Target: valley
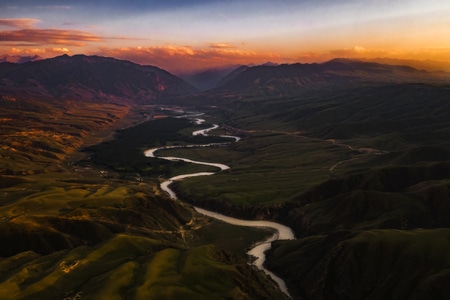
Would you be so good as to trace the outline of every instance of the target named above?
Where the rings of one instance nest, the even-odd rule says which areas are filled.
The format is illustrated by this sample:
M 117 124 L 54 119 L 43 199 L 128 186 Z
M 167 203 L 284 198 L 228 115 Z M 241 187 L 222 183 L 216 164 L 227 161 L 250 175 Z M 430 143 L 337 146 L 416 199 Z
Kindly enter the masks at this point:
M 223 158 L 223 162 L 231 165 L 230 171 L 204 180 L 192 178 L 176 184 L 181 197 L 194 204 L 240 216 L 271 219 L 291 226 L 299 239 L 295 241 L 277 241 L 268 255 L 267 265 L 283 275 L 290 290 L 305 299 L 373 298 L 382 299 L 394 289 L 398 299 L 429 299 L 448 294 L 448 289 L 442 288 L 448 280 L 448 265 L 444 263 L 436 269 L 433 261 L 447 262 L 446 253 L 428 256 L 432 251 L 448 247 L 446 240 L 447 216 L 449 212 L 449 185 L 448 102 L 448 85 L 405 84 L 401 85 L 382 85 L 343 89 L 308 91 L 290 97 L 255 96 L 251 99 L 230 99 L 223 114 L 232 125 L 247 134 L 244 140 L 230 149 L 211 149 L 207 152 L 192 149 L 172 150 L 164 155 L 183 155 L 194 159 Z M 440 245 L 435 248 L 426 242 L 429 238 Z M 403 271 L 393 274 L 392 268 Z M 240 108 L 231 111 L 232 104 Z M 421 266 L 413 263 L 417 258 Z
M 264 268 L 265 258 L 265 252 L 270 249 L 273 241 L 280 240 L 290 240 L 295 238 L 291 229 L 285 226 L 273 222 L 263 221 L 242 220 L 229 217 L 216 212 L 208 211 L 194 206 L 195 210 L 205 215 L 232 225 L 259 228 L 259 227 L 273 230 L 276 234 L 263 241 L 256 242 L 258 243 L 246 253 L 255 259 L 253 264 L 273 279 L 278 285 L 281 291 L 289 297 L 291 297 L 284 281 L 273 273 Z M 212 166 L 218 169 L 218 172 L 230 169 L 227 165 L 192 160 L 173 156 L 167 157 L 155 156 L 155 152 L 166 149 L 187 148 L 198 148 L 228 146 L 231 142 L 227 143 L 194 144 L 183 146 L 171 146 L 149 149 L 144 152 L 145 156 L 150 157 L 157 157 L 164 160 L 175 161 L 181 161 L 194 164 Z M 160 184 L 160 188 L 165 192 L 173 199 L 178 199 L 175 193 L 170 187 L 173 183 L 184 179 L 193 177 L 214 175 L 216 172 L 197 172 L 199 173 L 182 174 L 168 179 Z M 209 128 L 192 132 L 193 137 L 199 135 L 206 136 L 211 136 L 207 133 L 220 127 L 216 124 Z M 219 135 L 220 137 L 230 139 L 237 143 L 241 138 L 234 136 Z M 206 120 L 200 119 L 196 119 L 196 123 L 202 123 Z M 185 116 L 189 119 L 189 114 Z
M 113 169 L 99 168 L 89 160 L 82 166 L 76 162 L 87 154 L 72 152 L 80 148 L 71 148 L 61 143 L 60 157 L 47 161 L 41 161 L 38 147 L 32 159 L 33 152 L 23 149 L 21 153 L 28 160 L 27 169 L 16 156 L 10 160 L 5 156 L 2 164 L 9 167 L 3 171 L 1 191 L 2 197 L 2 242 L 8 246 L 2 248 L 0 264 L 3 276 L 0 286 L 1 294 L 20 299 L 42 298 L 55 299 L 71 298 L 77 295 L 83 298 L 108 298 L 120 295 L 137 299 L 152 297 L 158 298 L 167 297 L 208 298 L 215 294 L 233 297 L 266 297 L 285 298 L 272 282 L 247 265 L 245 249 L 253 243 L 271 234 L 271 232 L 259 229 L 245 229 L 214 222 L 160 193 L 156 181 L 149 179 L 143 181 L 135 179 L 136 171 L 132 175 L 116 176 Z M 95 132 L 96 137 L 90 137 L 99 127 L 86 127 L 86 131 L 79 137 L 78 143 L 102 140 L 106 143 L 112 143 L 111 134 L 119 125 L 123 132 L 127 124 L 135 124 L 132 129 L 146 124 L 137 125 L 147 116 L 133 113 L 126 118 L 121 117 L 117 124 L 106 124 L 103 132 Z M 45 124 L 45 120 L 31 119 L 27 124 L 31 126 Z M 52 129 L 54 135 L 58 130 L 65 131 L 64 125 L 56 124 Z M 47 140 L 41 138 L 41 147 L 48 149 Z M 147 269 L 153 274 L 154 270 L 161 270 L 155 275 L 146 277 Z M 106 109 L 111 110 L 104 106 L 98 108 L 97 115 Z M 210 279 L 220 273 L 220 279 Z M 79 120 L 76 115 L 71 122 Z M 259 287 L 252 287 L 254 281 Z
M 52 81 L 51 72 L 42 77 L 36 75 L 46 60 L 23 67 L 6 63 L 1 87 L 0 238 L 5 246 L 0 249 L 0 294 L 18 299 L 287 299 L 275 282 L 249 263 L 247 252 L 254 244 L 273 237 L 273 230 L 231 225 L 204 215 L 205 209 L 238 219 L 275 222 L 291 228 L 297 239 L 272 241 L 266 255 L 265 268 L 283 280 L 292 299 L 444 299 L 450 297 L 449 283 L 450 147 L 450 118 L 449 85 L 441 72 L 439 78 L 407 68 L 391 67 L 338 60 L 316 66 L 303 65 L 252 67 L 237 72 L 221 87 L 200 93 L 181 80 L 149 67 L 139 71 L 152 80 L 134 82 L 132 86 L 108 76 L 107 90 L 101 82 L 85 81 L 80 74 L 98 75 L 102 68 L 124 74 L 140 66 L 112 59 L 78 56 L 73 59 L 84 72 L 71 72 L 72 79 Z M 176 180 L 170 184 L 171 195 L 163 183 L 192 173 L 210 174 Z M 200 111 L 205 122 L 187 120 L 186 114 Z M 211 128 L 212 124 L 219 124 L 206 135 L 200 133 Z M 311 76 L 320 79 L 308 85 Z M 55 60 L 71 60 L 64 56 Z

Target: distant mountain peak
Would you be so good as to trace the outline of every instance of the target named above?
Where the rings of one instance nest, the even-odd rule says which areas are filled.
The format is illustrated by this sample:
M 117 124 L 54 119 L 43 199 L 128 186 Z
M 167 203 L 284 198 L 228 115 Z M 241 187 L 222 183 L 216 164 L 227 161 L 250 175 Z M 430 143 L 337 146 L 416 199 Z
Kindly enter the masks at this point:
M 275 63 L 268 61 L 270 62 L 267 62 L 263 64 L 261 64 L 261 66 L 265 66 L 274 67 L 280 65 L 276 63 Z
M 21 64 L 23 63 L 35 61 L 42 60 L 43 58 L 37 55 L 29 56 L 11 55 L 5 54 L 7 55 L 0 56 L 0 63 L 5 62 L 16 63 Z

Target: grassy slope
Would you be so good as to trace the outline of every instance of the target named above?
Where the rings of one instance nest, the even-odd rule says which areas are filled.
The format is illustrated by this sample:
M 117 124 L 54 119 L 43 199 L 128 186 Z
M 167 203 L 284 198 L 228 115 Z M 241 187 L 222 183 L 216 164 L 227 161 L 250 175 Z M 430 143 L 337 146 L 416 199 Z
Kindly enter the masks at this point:
M 185 157 L 196 157 L 197 151 L 202 153 L 201 159 L 212 161 L 217 157 L 232 168 L 231 169 L 206 179 L 200 178 L 192 178 L 179 183 L 179 191 L 184 199 L 192 197 L 194 202 L 207 206 L 209 201 L 214 208 L 214 202 L 227 203 L 246 207 L 263 205 L 267 206 L 293 200 L 302 189 L 307 189 L 331 177 L 329 168 L 340 161 L 351 158 L 351 152 L 325 141 L 319 141 L 305 138 L 299 135 L 288 135 L 280 133 L 263 132 L 252 134 L 250 138 L 246 139 L 228 148 L 218 148 L 212 149 L 207 153 L 202 152 L 203 149 L 177 151 Z M 169 155 L 174 152 L 166 151 Z
M 7 295 L 11 299 L 58 299 L 81 296 L 85 299 L 148 299 L 148 295 L 154 295 L 157 299 L 179 297 L 196 299 L 203 298 L 235 298 L 244 299 L 284 297 L 267 278 L 248 266 L 241 248 L 238 255 L 229 252 L 249 245 L 270 233 L 256 230 L 252 233 L 243 233 L 241 228 L 210 221 L 177 202 L 169 200 L 160 194 L 154 181 L 148 178 L 143 182 L 118 179 L 94 165 L 81 165 L 73 163 L 83 155 L 75 151 L 82 145 L 93 144 L 110 136 L 113 129 L 127 126 L 145 118 L 142 112 L 130 113 L 129 108 L 110 104 L 100 105 L 50 101 L 45 103 L 28 100 L 9 101 L 2 112 L 2 158 L 0 168 L 0 214 L 2 246 L 0 250 L 0 295 Z M 214 231 L 219 228 L 229 240 L 226 252 L 209 244 L 227 245 L 215 235 Z M 160 272 L 154 277 L 153 271 Z
M 339 88 L 305 91 L 297 96 L 281 97 L 227 97 L 229 102 L 223 113 L 227 123 L 239 128 L 246 138 L 229 149 L 212 149 L 205 153 L 197 153 L 193 150 L 182 150 L 190 157 L 203 157 L 207 160 L 221 159 L 232 166 L 231 170 L 202 180 L 194 178 L 179 183 L 179 190 L 188 201 L 211 207 L 219 207 L 237 215 L 270 218 L 292 225 L 301 240 L 278 242 L 279 248 L 270 253 L 269 266 L 286 278 L 291 289 L 306 299 L 431 299 L 448 297 L 448 232 L 442 228 L 449 228 L 448 216 L 450 212 L 450 145 L 448 141 L 450 116 L 449 87 L 444 85 L 401 84 L 373 87 Z M 332 174 L 328 170 L 337 162 L 342 162 L 334 168 Z M 253 207 L 245 208 L 250 202 Z
M 293 225 L 301 239 L 276 243 L 280 246 L 270 254 L 270 266 L 287 279 L 289 287 L 299 295 L 314 299 L 345 298 L 362 299 L 370 296 L 374 299 L 445 297 L 448 293 L 444 283 L 448 281 L 447 233 L 435 227 L 448 227 L 449 195 L 448 161 L 449 145 L 447 140 L 449 112 L 447 101 L 448 89 L 444 86 L 410 85 L 391 86 L 381 88 L 363 87 L 351 90 L 306 91 L 299 97 L 236 99 L 226 107 L 237 110 L 221 110 L 223 120 L 241 130 L 248 138 L 228 148 L 183 150 L 183 156 L 227 163 L 232 169 L 215 176 L 185 180 L 179 186 L 187 200 L 212 207 L 220 206 L 225 212 L 276 219 Z M 93 170 L 82 169 L 75 181 L 71 179 L 59 184 L 74 192 L 74 206 L 53 208 L 66 219 L 88 215 L 93 212 L 100 221 L 90 225 L 79 223 L 69 226 L 91 226 L 95 236 L 73 237 L 67 229 L 61 237 L 55 239 L 49 231 L 50 239 L 63 243 L 88 242 L 99 235 L 104 243 L 124 232 L 128 234 L 125 221 L 122 228 L 108 227 L 104 216 L 118 217 L 110 212 L 120 208 L 120 213 L 142 211 L 142 189 L 149 191 L 155 189 L 152 180 L 134 188 L 127 186 L 130 200 L 113 204 L 106 210 L 88 206 L 93 196 L 107 192 L 78 193 L 77 184 L 97 184 L 100 176 Z M 19 222 L 21 230 L 50 222 L 57 225 L 59 220 L 31 217 L 27 210 L 38 210 L 40 205 L 49 203 L 45 195 L 28 189 L 39 180 L 12 173 L 3 185 L 6 203 L 13 203 L 19 198 L 27 201 L 11 206 L 7 213 L 16 217 L 8 221 L 8 234 L 15 231 L 14 222 Z M 186 230 L 183 236 L 179 231 L 173 236 L 144 230 L 148 225 L 159 226 L 159 222 L 142 218 L 140 225 L 133 228 L 133 234 L 160 241 L 163 245 L 158 262 L 164 264 L 165 257 L 186 252 L 185 243 L 189 239 L 196 246 L 201 245 L 190 227 L 186 227 L 185 210 L 176 209 L 179 215 L 173 223 L 162 223 L 165 231 L 179 223 Z M 23 267 L 29 254 L 24 252 L 3 261 L 9 271 L 18 269 L 14 262 L 19 261 Z M 131 261 L 114 269 L 115 277 L 138 268 L 135 262 Z M 199 291 L 187 290 L 183 276 L 173 274 L 183 288 L 173 291 L 193 295 Z M 49 186 L 50 199 L 60 199 L 63 191 Z M 95 286 L 90 282 L 68 293 L 91 290 Z M 420 265 L 414 273 L 403 258 L 409 261 L 421 261 Z M 182 165 L 168 165 L 166 175 L 175 174 Z M 367 150 L 354 150 L 361 147 L 379 149 L 390 153 L 375 154 Z M 105 277 L 99 277 L 100 285 L 112 290 Z M 185 134 L 175 138 L 178 143 L 190 142 Z M 41 257 L 55 264 L 56 260 L 49 254 Z M 331 174 L 329 168 L 342 161 L 348 161 L 337 166 Z M 440 265 L 426 258 L 435 256 Z M 109 185 L 115 178 L 105 178 Z M 378 268 L 387 259 L 390 263 Z M 199 184 L 203 190 L 192 189 Z M 26 222 L 35 222 L 27 228 Z M 419 226 L 429 230 L 418 231 Z M 360 277 L 367 270 L 368 276 Z M 142 162 L 135 164 L 141 169 Z M 124 191 L 112 189 L 113 193 Z
M 307 299 L 447 299 L 450 295 L 450 290 L 448 284 L 450 277 L 450 266 L 449 245 L 450 230 L 446 228 L 428 230 L 421 229 L 409 230 L 374 230 L 358 231 L 354 233 L 342 232 L 330 235 L 313 236 L 290 242 L 278 242 L 269 257 L 270 266 L 288 279 L 291 287 L 299 294 L 305 295 Z
M 246 261 L 238 256 L 231 255 L 211 245 L 186 250 L 160 241 L 139 236 L 121 234 L 93 247 L 79 247 L 66 251 L 55 252 L 51 255 L 40 257 L 28 251 L 0 264 L 6 271 L 3 276 L 7 278 L 0 285 L 1 295 L 9 294 L 12 299 L 58 299 L 75 296 L 80 293 L 83 299 L 207 299 L 215 298 L 250 299 L 254 297 L 267 297 L 282 298 L 263 275 L 246 266 Z M 13 264 L 20 262 L 19 266 Z
M 189 149 L 177 150 L 185 156 L 193 158 L 201 157 L 208 161 L 219 160 L 232 166 L 231 170 L 209 178 L 192 178 L 182 182 L 180 190 L 193 201 L 207 197 L 214 201 L 228 202 L 239 205 L 260 205 L 296 200 L 309 189 L 319 184 L 335 178 L 347 178 L 348 174 L 364 173 L 367 169 L 390 167 L 428 165 L 450 160 L 450 145 L 447 138 L 449 132 L 450 106 L 447 100 L 448 87 L 417 84 L 407 84 L 376 87 L 306 91 L 298 96 L 237 99 L 231 100 L 227 105 L 228 118 L 223 121 L 238 127 L 241 134 L 245 134 L 245 139 L 229 147 L 204 150 Z M 167 150 L 168 155 L 176 152 Z M 378 175 L 384 176 L 381 171 Z

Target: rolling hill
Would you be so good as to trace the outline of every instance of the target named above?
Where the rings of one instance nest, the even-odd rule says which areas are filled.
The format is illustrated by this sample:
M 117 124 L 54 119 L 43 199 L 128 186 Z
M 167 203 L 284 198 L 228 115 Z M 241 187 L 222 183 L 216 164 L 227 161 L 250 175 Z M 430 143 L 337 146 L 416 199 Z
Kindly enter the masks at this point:
M 450 128 L 449 84 L 445 73 L 430 73 L 407 67 L 337 59 L 321 64 L 240 67 L 229 74 L 220 88 L 189 96 L 193 89 L 183 81 L 162 70 L 108 58 L 77 55 L 21 64 L 1 63 L 0 132 L 0 236 L 7 246 L 0 250 L 0 293 L 23 299 L 99 298 L 144 299 L 149 297 L 195 299 L 225 298 L 238 299 L 281 299 L 285 298 L 266 277 L 253 269 L 243 257 L 244 244 L 263 234 L 214 222 L 196 213 L 188 205 L 166 198 L 158 188 L 160 178 L 203 169 L 180 162 L 163 162 L 141 156 L 144 149 L 162 145 L 212 142 L 214 137 L 191 137 L 192 124 L 183 119 L 160 118 L 156 121 L 141 123 L 149 117 L 162 112 L 146 104 L 156 100 L 180 104 L 194 104 L 206 112 L 205 118 L 224 125 L 219 134 L 227 132 L 244 138 L 226 147 L 171 149 L 163 151 L 168 155 L 227 164 L 231 168 L 214 176 L 190 178 L 176 184 L 177 195 L 184 201 L 239 217 L 277 220 L 294 228 L 298 240 L 275 242 L 266 265 L 285 280 L 292 295 L 299 299 L 443 299 L 449 298 L 450 143 L 448 139 Z M 230 243 L 225 236 L 238 237 Z
M 164 114 L 151 105 L 154 99 L 159 100 L 194 91 L 192 87 L 180 79 L 158 68 L 138 65 L 109 58 L 80 56 L 63 56 L 52 59 L 20 64 L 1 63 L 0 112 L 0 236 L 3 242 L 0 252 L 0 298 L 17 299 L 150 299 L 202 299 L 221 298 L 244 299 L 282 299 L 286 298 L 266 276 L 248 263 L 244 249 L 270 233 L 263 231 L 250 231 L 212 221 L 196 212 L 188 206 L 168 198 L 159 190 L 157 177 L 147 176 L 141 180 L 136 179 L 137 170 L 132 168 L 131 177 L 120 176 L 89 160 L 84 166 L 77 163 L 86 155 L 80 151 L 83 147 L 112 139 L 119 128 L 122 133 L 137 124 L 141 124 L 137 143 L 131 144 L 115 141 L 123 148 L 113 159 L 121 157 L 126 166 L 128 154 L 124 150 L 130 150 L 135 159 L 141 156 L 148 169 L 155 166 L 143 156 L 141 147 L 156 146 L 164 132 L 141 130 L 151 128 L 152 122 L 147 122 L 150 116 Z M 228 246 L 215 234 L 217 229 L 231 237 L 238 236 L 237 246 Z M 162 169 L 170 169 L 166 163 Z
M 449 297 L 449 250 L 448 235 L 450 207 L 450 122 L 449 81 L 410 68 L 361 63 L 356 64 L 337 60 L 320 67 L 325 71 L 317 71 L 320 65 L 308 67 L 318 72 L 305 72 L 304 77 L 317 74 L 319 81 L 305 82 L 304 87 L 283 80 L 299 76 L 294 66 L 275 67 L 269 70 L 262 67 L 241 69 L 230 82 L 228 90 L 216 90 L 221 96 L 213 113 L 221 116 L 230 127 L 226 129 L 245 138 L 227 149 L 212 149 L 208 151 L 184 151 L 183 155 L 190 158 L 217 161 L 231 166 L 229 171 L 206 178 L 193 178 L 177 183 L 177 190 L 182 199 L 193 204 L 244 218 L 272 219 L 291 226 L 299 239 L 295 241 L 277 241 L 268 255 L 267 266 L 286 280 L 289 289 L 300 299 L 444 299 Z M 331 77 L 323 76 L 333 68 L 340 71 Z M 267 92 L 267 84 L 272 84 L 274 93 Z M 165 154 L 175 156 L 183 154 L 179 151 Z M 259 83 L 251 81 L 260 77 Z M 281 96 L 275 92 L 287 92 Z

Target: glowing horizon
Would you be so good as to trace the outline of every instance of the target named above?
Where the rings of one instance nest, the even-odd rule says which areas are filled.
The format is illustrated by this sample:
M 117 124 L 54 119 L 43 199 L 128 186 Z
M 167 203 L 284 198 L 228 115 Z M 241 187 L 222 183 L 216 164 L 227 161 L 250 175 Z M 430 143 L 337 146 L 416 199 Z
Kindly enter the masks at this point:
M 0 55 L 37 55 L 48 58 L 64 54 L 80 54 L 109 56 L 146 65 L 154 65 L 174 73 L 180 73 L 227 65 L 273 62 L 278 63 L 301 63 L 321 62 L 337 57 L 366 59 L 383 58 L 450 61 L 450 2 L 427 0 L 408 1 L 404 0 L 343 0 L 339 1 L 311 0 L 296 1 L 292 0 L 269 1 L 205 0 L 191 1 L 172 0 L 164 1 L 105 1 L 70 0 L 64 1 L 45 0 L 39 1 L 24 0 L 0 4 Z

